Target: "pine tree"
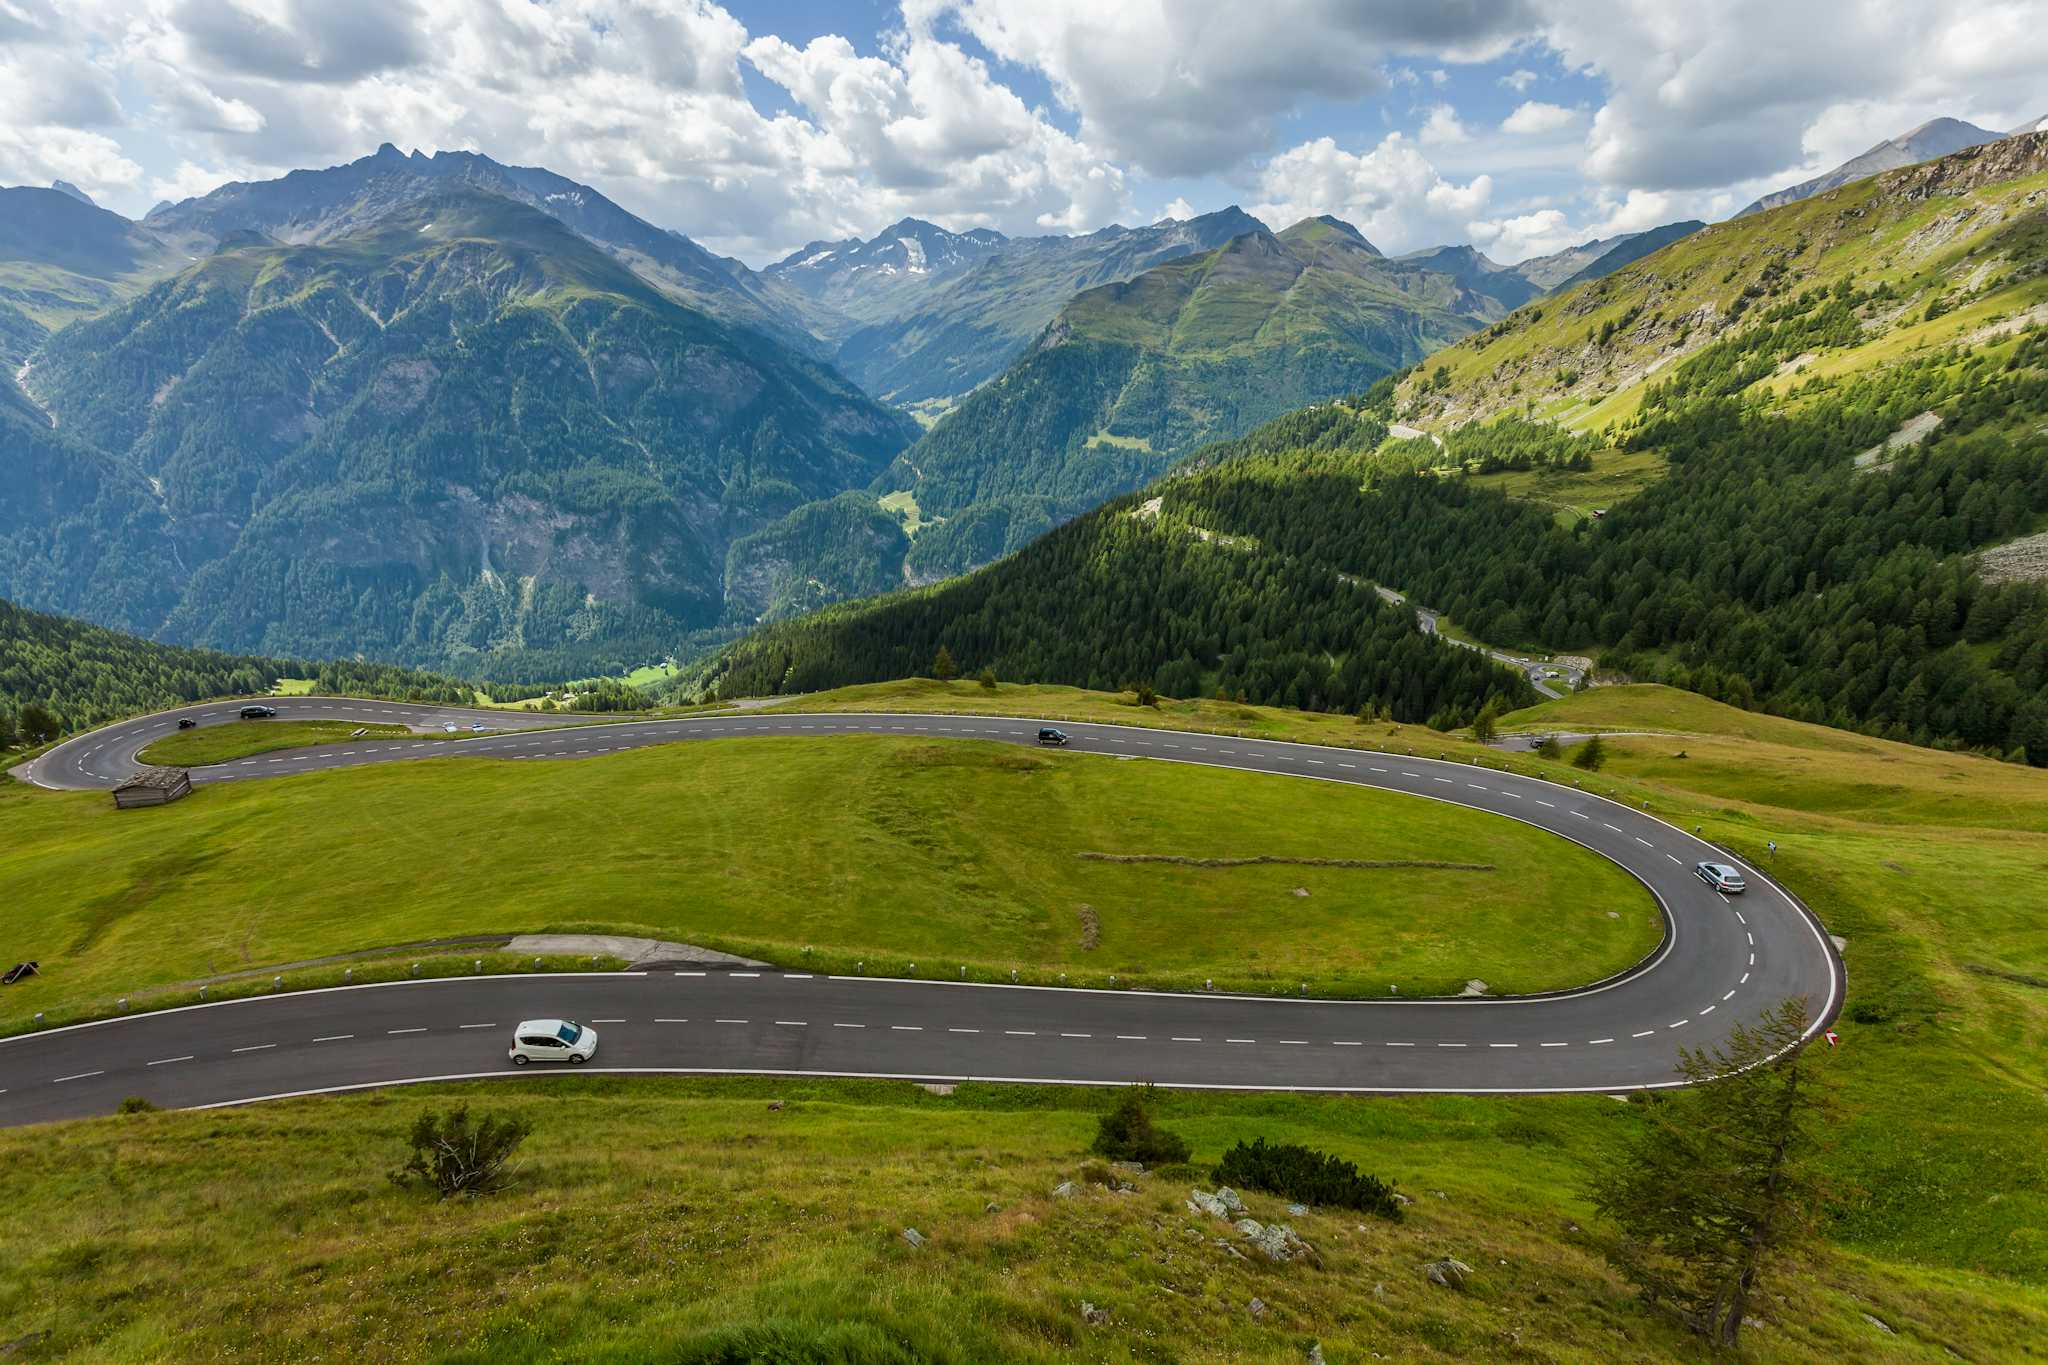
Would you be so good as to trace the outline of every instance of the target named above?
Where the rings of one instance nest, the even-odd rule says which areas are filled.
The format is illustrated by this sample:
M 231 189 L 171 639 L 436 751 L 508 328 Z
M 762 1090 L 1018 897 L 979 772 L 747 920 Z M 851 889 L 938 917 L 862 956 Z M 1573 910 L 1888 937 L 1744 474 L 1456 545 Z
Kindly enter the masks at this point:
M 958 676 L 958 667 L 949 649 L 943 643 L 937 650 L 932 665 L 932 676 L 942 682 L 949 682 Z
M 1677 1314 L 1691 1329 L 1720 1346 L 1733 1346 L 1762 1280 L 1812 1244 L 1823 1187 L 1815 1168 L 1819 1121 L 1831 1109 L 1826 1079 L 1801 1047 L 1808 1021 L 1805 999 L 1790 999 L 1764 1012 L 1755 1027 L 1739 1026 L 1720 1048 L 1681 1050 L 1680 1072 L 1695 1086 L 1649 1107 L 1646 1127 L 1594 1177 L 1587 1192 L 1598 1213 L 1618 1230 L 1602 1250 L 1648 1301 Z
M 1589 771 L 1598 771 L 1605 763 L 1605 748 L 1603 739 L 1597 734 L 1592 736 L 1574 752 L 1571 761 L 1574 766 Z
M 1500 713 L 1497 701 L 1489 700 L 1474 719 L 1471 729 L 1474 739 L 1483 744 L 1491 744 L 1497 736 L 1497 725 Z

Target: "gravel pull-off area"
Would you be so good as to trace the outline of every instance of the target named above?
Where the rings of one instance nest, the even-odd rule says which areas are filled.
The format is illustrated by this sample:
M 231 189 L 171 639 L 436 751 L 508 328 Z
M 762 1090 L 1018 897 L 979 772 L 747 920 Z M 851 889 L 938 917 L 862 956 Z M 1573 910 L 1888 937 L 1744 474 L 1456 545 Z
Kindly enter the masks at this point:
M 1979 558 L 1979 573 L 1988 584 L 2023 581 L 2048 581 L 2048 532 L 2041 532 L 1983 551 Z

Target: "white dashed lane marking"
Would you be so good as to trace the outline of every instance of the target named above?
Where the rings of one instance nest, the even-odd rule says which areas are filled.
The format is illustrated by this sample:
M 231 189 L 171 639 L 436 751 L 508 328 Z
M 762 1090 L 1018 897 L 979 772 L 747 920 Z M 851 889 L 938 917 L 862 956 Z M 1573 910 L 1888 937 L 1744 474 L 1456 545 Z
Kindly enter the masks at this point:
M 181 1055 L 181 1056 L 159 1059 L 146 1063 L 147 1066 L 157 1066 L 193 1060 L 194 1058 L 192 1054 Z
M 233 1048 L 232 1052 L 237 1054 L 270 1049 L 278 1046 L 272 1042 L 264 1044 Z
M 102 1069 L 52 1078 L 52 1084 L 61 1083 L 95 1077 L 105 1074 Z
M 311 1040 L 316 1043 L 331 1041 L 340 1041 L 353 1039 L 355 1035 L 351 1034 L 345 1034 L 341 1035 L 329 1035 L 316 1037 Z

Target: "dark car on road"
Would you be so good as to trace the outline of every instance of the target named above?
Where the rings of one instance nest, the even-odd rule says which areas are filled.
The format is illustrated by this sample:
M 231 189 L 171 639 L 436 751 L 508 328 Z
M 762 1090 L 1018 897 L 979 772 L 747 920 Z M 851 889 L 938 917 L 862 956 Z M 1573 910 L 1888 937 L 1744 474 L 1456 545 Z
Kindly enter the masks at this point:
M 1049 727 L 1043 727 L 1038 730 L 1037 741 L 1040 745 L 1065 746 L 1069 741 L 1069 737 L 1061 730 Z
M 177 728 L 181 730 L 193 728 L 196 726 L 196 720 L 190 717 L 179 718 L 177 724 Z
M 240 718 L 245 719 L 273 718 L 278 714 L 275 708 L 263 705 L 245 705 L 239 711 Z

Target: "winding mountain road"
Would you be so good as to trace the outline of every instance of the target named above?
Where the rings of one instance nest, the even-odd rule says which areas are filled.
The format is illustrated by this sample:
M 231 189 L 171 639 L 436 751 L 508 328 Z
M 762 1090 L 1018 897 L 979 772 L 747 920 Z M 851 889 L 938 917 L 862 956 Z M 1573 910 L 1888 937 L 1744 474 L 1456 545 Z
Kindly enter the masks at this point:
M 665 971 L 459 978 L 292 993 L 143 1014 L 0 1039 L 0 1124 L 18 1124 L 107 1112 L 131 1094 L 168 1106 L 210 1106 L 403 1083 L 519 1074 L 504 1057 L 511 1027 L 522 1018 L 565 1015 L 598 1028 L 602 1050 L 582 1074 L 730 1073 L 1113 1084 L 1140 1081 L 1187 1087 L 1477 1093 L 1603 1092 L 1675 1084 L 1678 1048 L 1713 1043 L 1787 996 L 1806 996 L 1817 1033 L 1839 1011 L 1844 982 L 1840 961 L 1817 920 L 1765 875 L 1747 866 L 1748 894 L 1726 898 L 1693 875 L 1695 862 L 1731 856 L 1652 815 L 1567 786 L 1461 764 L 1349 749 L 1122 726 L 1058 722 L 1073 739 L 1064 762 L 1097 755 L 1199 764 L 1378 788 L 1522 820 L 1609 858 L 1641 879 L 1663 908 L 1667 936 L 1652 957 L 1607 982 L 1536 997 L 1332 1001 L 991 985 L 781 971 Z M 195 783 L 254 780 L 335 768 L 459 757 L 564 762 L 642 746 L 711 738 L 877 734 L 1035 743 L 1037 720 L 962 715 L 745 713 L 562 727 L 561 717 L 329 698 L 275 698 L 280 718 L 500 727 L 464 739 L 390 739 L 283 751 L 192 771 Z M 230 701 L 126 721 L 58 745 L 18 774 L 48 788 L 105 789 L 136 770 L 136 753 L 188 715 L 203 724 L 241 724 Z

